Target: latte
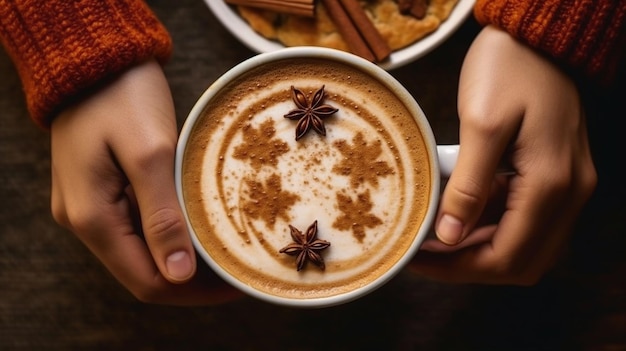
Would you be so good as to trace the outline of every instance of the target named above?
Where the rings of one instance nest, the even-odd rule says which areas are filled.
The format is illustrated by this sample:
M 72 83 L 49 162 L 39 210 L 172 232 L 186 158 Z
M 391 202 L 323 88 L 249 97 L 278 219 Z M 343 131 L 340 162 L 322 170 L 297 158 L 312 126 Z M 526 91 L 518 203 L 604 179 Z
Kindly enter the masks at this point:
M 407 107 L 394 90 L 366 72 L 341 62 L 315 57 L 296 57 L 262 64 L 228 80 L 207 100 L 190 130 L 184 151 L 181 173 L 183 204 L 197 244 L 212 268 L 242 288 L 286 299 L 324 299 L 351 293 L 367 285 L 380 284 L 390 278 L 390 269 L 406 259 L 407 252 L 414 251 L 417 236 L 428 211 L 434 186 L 428 144 L 414 116 L 414 109 Z

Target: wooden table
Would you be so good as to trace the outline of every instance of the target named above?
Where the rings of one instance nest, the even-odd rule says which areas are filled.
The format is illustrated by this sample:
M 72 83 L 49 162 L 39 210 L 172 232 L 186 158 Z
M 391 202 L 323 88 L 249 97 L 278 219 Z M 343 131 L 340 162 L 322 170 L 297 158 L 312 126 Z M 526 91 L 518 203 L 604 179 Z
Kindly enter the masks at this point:
M 13 65 L 4 51 L 0 51 L 0 350 L 83 349 L 131 350 L 194 349 L 342 350 L 355 349 L 414 350 L 626 350 L 626 232 L 623 218 L 626 213 L 626 187 L 617 160 L 623 160 L 622 123 L 624 99 L 617 94 L 599 97 L 589 94 L 592 145 L 600 177 L 599 189 L 580 219 L 567 258 L 537 285 L 532 287 L 450 285 L 427 281 L 406 271 L 373 294 L 348 305 L 322 310 L 303 310 L 284 308 L 248 299 L 216 307 L 186 308 L 155 306 L 140 303 L 121 287 L 74 236 L 54 223 L 49 210 L 50 187 L 49 135 L 35 126 L 28 118 L 19 80 Z M 228 33 L 201 0 L 148 1 L 174 36 L 175 54 L 166 68 L 180 123 L 206 87 L 229 68 L 254 54 Z M 393 72 L 415 96 L 430 119 L 439 143 L 457 143 L 456 90 L 463 55 L 479 28 L 471 18 L 449 41 L 423 59 Z

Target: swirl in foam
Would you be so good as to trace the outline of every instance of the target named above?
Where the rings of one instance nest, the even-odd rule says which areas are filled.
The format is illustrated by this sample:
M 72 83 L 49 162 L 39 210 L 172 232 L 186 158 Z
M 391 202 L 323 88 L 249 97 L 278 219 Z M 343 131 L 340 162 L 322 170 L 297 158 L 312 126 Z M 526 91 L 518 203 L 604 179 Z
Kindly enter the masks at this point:
M 292 59 L 261 66 L 235 79 L 209 101 L 191 133 L 183 163 L 183 189 L 187 213 L 197 238 L 207 252 L 222 269 L 246 285 L 273 295 L 290 298 L 322 298 L 349 292 L 378 279 L 403 256 L 413 242 L 427 210 L 431 187 L 427 150 L 419 128 L 408 109 L 389 89 L 372 77 L 348 65 L 314 59 Z M 310 102 L 314 92 L 325 85 L 326 103 L 340 110 L 325 120 L 326 136 L 317 135 L 312 130 L 299 141 L 295 140 L 296 122 L 282 117 L 295 108 L 291 95 L 291 85 L 306 93 Z M 321 252 L 326 266 L 324 270 L 310 263 L 301 271 L 296 270 L 294 257 L 279 253 L 280 249 L 292 242 L 289 224 L 304 232 L 316 219 L 318 223 L 318 238 L 332 243 L 329 248 Z

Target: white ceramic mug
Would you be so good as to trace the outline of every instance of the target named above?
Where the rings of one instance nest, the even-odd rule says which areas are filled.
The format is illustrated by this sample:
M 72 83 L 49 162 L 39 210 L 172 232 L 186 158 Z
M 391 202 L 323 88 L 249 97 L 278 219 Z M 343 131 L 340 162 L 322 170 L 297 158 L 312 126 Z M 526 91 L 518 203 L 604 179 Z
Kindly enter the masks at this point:
M 381 286 L 398 273 L 413 257 L 428 234 L 432 226 L 439 201 L 441 183 L 440 179 L 447 176 L 454 166 L 458 152 L 458 145 L 441 146 L 437 145 L 428 121 L 418 104 L 408 91 L 390 74 L 378 66 L 352 54 L 331 49 L 315 47 L 294 47 L 257 55 L 241 63 L 230 70 L 212 84 L 199 99 L 189 115 L 182 129 L 178 145 L 176 159 L 176 186 L 180 203 L 186 217 L 190 234 L 195 247 L 199 254 L 215 272 L 225 280 L 241 290 L 252 296 L 268 302 L 295 307 L 324 307 L 344 303 L 368 294 Z M 342 291 L 341 287 L 337 287 L 338 293 L 329 295 L 308 297 L 283 296 L 279 293 L 273 293 L 271 286 L 260 289 L 241 278 L 231 269 L 217 262 L 209 251 L 214 250 L 200 231 L 190 218 L 189 208 L 190 199 L 186 199 L 184 185 L 184 161 L 190 139 L 196 125 L 205 111 L 225 97 L 222 92 L 250 72 L 273 63 L 282 62 L 288 63 L 301 58 L 314 58 L 324 64 L 338 63 L 359 71 L 372 78 L 394 94 L 412 115 L 421 135 L 430 167 L 427 177 L 430 184 L 428 194 L 424 194 L 428 204 L 424 210 L 423 217 L 415 235 L 407 245 L 406 251 L 400 257 L 369 281 L 346 291 Z M 209 195 L 214 182 L 226 182 L 223 178 L 215 179 L 224 173 L 231 172 L 227 177 L 238 177 L 241 172 L 224 169 L 214 175 L 213 169 L 222 165 L 224 154 L 218 147 L 218 152 L 208 151 L 198 157 L 203 160 L 198 165 L 207 169 L 207 179 L 207 198 L 193 201 L 208 203 L 201 206 L 218 206 L 218 210 L 206 209 L 207 216 L 217 217 L 207 219 L 207 227 L 214 228 L 228 222 L 240 226 L 238 232 L 230 234 L 234 237 L 238 235 L 246 235 L 250 232 L 257 233 L 257 236 L 251 235 L 242 243 L 234 246 L 270 246 L 270 253 L 262 252 L 280 261 L 281 270 L 288 260 L 286 256 L 277 252 L 281 246 L 264 239 L 258 239 L 259 233 L 264 234 L 274 224 L 252 223 L 252 212 L 248 215 L 240 205 L 241 201 L 232 205 L 235 198 L 250 196 L 252 184 L 257 180 L 241 178 L 240 184 L 241 189 L 235 189 L 236 195 L 217 189 L 214 195 Z M 320 283 L 306 283 L 312 286 L 333 284 L 324 280 L 326 276 L 332 276 L 331 267 L 323 271 L 309 262 L 304 272 L 281 274 L 286 275 L 294 275 L 299 280 L 318 279 Z M 327 257 L 326 266 L 333 265 L 333 259 L 340 261 L 341 239 L 333 239 Z M 327 138 L 335 138 L 334 129 L 341 117 L 334 120 L 329 117 Z M 324 137 L 317 135 L 311 130 L 306 137 L 312 143 L 325 141 Z M 328 238 L 329 233 L 340 226 L 333 228 L 328 223 L 320 235 L 320 239 Z M 290 235 L 285 222 L 275 229 L 284 237 Z M 216 133 L 219 128 L 230 130 L 228 122 L 221 122 L 210 128 Z M 307 222 L 301 222 L 298 229 L 303 233 L 307 230 L 306 223 L 312 223 L 312 218 Z M 224 244 L 220 250 L 235 252 L 238 248 Z M 212 143 L 216 137 L 212 136 L 207 138 L 207 147 L 211 148 Z M 297 149 L 296 141 L 289 141 L 290 145 L 283 148 Z M 275 83 L 289 86 L 290 82 L 282 82 L 278 78 Z M 256 263 L 249 263 L 248 270 L 256 269 Z M 367 274 L 377 268 L 367 268 L 362 274 Z M 334 84 L 330 82 L 326 86 L 331 92 Z M 280 116 L 280 121 L 275 123 L 290 123 Z M 233 109 L 239 108 L 238 103 L 232 102 Z M 263 94 L 266 89 L 260 88 L 258 94 Z M 280 212 L 276 217 L 278 221 L 282 221 Z M 246 220 L 232 218 L 248 216 Z M 372 263 L 373 267 L 379 267 L 380 263 Z M 338 207 L 329 203 L 328 208 Z M 257 170 L 264 166 L 259 162 Z M 262 180 L 254 184 L 264 185 Z M 375 229 L 367 235 L 375 235 Z M 260 114 L 264 113 L 263 109 L 258 109 Z M 370 264 L 364 258 L 364 265 Z M 269 130 L 279 130 L 280 126 Z M 296 193 L 291 199 L 298 198 Z M 261 271 L 265 268 L 258 264 Z M 336 100 L 334 104 L 341 108 Z M 212 124 L 209 119 L 205 124 Z M 205 211 L 201 208 L 196 213 Z M 222 212 L 220 208 L 229 209 Z M 352 195 L 348 193 L 344 198 Z M 203 182 L 201 178 L 197 182 Z

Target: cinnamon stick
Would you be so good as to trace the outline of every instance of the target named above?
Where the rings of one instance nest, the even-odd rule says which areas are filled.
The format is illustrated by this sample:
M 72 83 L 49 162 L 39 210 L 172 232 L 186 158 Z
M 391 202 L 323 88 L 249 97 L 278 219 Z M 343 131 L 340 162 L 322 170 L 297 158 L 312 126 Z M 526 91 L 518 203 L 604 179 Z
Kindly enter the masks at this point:
M 315 13 L 315 0 L 225 0 L 226 3 L 233 5 L 237 5 L 253 7 L 272 11 L 280 13 L 290 14 L 308 17 L 314 17 Z
M 329 16 L 346 42 L 351 52 L 372 62 L 376 61 L 376 57 L 367 44 L 357 29 L 357 28 L 344 8 L 337 0 L 321 0 Z
M 389 57 L 391 50 L 386 40 L 381 35 L 363 9 L 357 0 L 339 0 L 339 1 L 363 38 L 369 48 L 374 55 L 377 61 L 382 61 Z

